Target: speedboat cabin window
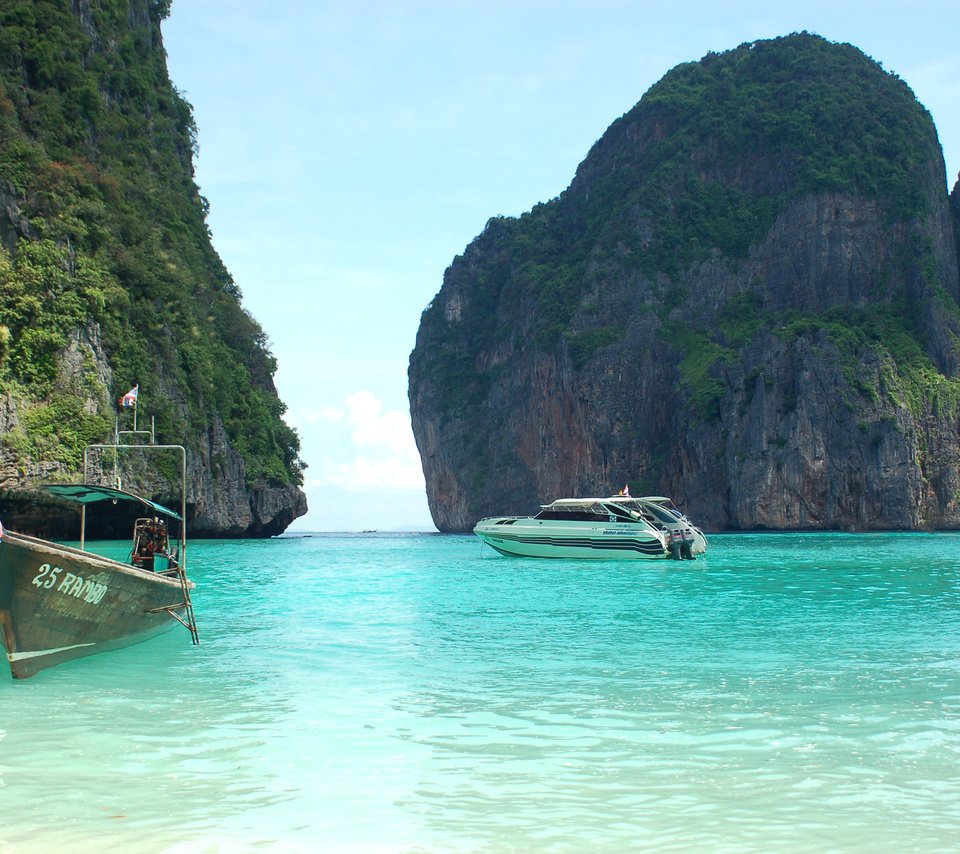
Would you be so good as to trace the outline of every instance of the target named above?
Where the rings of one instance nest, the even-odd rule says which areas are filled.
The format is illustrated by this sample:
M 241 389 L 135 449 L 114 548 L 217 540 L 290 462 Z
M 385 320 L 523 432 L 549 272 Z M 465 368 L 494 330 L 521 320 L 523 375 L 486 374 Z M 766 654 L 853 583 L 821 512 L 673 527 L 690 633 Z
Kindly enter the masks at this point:
M 543 508 L 534 518 L 540 520 L 580 521 L 597 523 L 610 521 L 610 514 L 606 512 L 581 510 L 560 510 Z

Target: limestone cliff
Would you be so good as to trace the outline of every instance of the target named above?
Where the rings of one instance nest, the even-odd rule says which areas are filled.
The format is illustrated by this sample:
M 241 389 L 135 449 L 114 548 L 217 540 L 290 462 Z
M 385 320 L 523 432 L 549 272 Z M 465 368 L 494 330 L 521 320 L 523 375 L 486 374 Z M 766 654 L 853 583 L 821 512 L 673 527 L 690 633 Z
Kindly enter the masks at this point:
M 905 84 L 853 47 L 800 33 L 705 57 L 672 70 L 597 141 L 564 194 L 517 219 L 497 217 L 448 269 L 439 294 L 424 312 L 409 370 L 411 412 L 434 520 L 441 531 L 467 531 L 483 515 L 527 512 L 556 497 L 609 493 L 628 482 L 633 492 L 668 494 L 708 529 L 953 529 L 960 526 L 960 284 L 955 241 L 942 155 L 932 121 Z
M 60 536 L 76 535 L 76 514 L 37 504 L 37 481 L 80 479 L 85 445 L 109 439 L 118 416 L 129 430 L 132 413 L 118 411 L 117 399 L 137 383 L 141 392 L 140 429 L 154 416 L 159 441 L 187 446 L 189 531 L 206 536 L 263 536 L 279 533 L 306 510 L 298 436 L 281 420 L 284 409 L 272 380 L 276 365 L 262 329 L 240 304 L 240 293 L 212 247 L 206 221 L 207 206 L 192 178 L 196 131 L 190 107 L 168 80 L 160 27 L 170 0 L 5 0 L 0 11 L 0 519 L 11 528 Z M 166 503 L 179 494 L 175 467 L 166 463 L 156 473 L 135 464 L 126 484 Z

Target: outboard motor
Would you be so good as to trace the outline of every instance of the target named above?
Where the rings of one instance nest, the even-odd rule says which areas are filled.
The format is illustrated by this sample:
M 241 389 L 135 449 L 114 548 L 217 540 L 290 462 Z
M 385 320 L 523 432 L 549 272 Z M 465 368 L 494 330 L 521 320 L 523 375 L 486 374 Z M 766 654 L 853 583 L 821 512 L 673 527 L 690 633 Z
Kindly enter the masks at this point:
M 682 560 L 683 538 L 680 529 L 667 530 L 667 540 L 671 558 L 675 560 Z

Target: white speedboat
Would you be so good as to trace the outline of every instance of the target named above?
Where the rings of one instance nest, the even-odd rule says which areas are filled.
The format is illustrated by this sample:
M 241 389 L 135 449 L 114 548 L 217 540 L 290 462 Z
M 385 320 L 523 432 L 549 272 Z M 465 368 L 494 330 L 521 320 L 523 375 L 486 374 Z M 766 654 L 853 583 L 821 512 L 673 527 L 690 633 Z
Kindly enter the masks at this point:
M 505 555 L 532 557 L 624 560 L 693 557 L 706 551 L 706 538 L 667 498 L 658 496 L 640 497 L 619 495 L 607 498 L 561 499 L 542 506 L 539 513 L 531 517 L 493 517 L 482 519 L 473 531 L 485 544 Z

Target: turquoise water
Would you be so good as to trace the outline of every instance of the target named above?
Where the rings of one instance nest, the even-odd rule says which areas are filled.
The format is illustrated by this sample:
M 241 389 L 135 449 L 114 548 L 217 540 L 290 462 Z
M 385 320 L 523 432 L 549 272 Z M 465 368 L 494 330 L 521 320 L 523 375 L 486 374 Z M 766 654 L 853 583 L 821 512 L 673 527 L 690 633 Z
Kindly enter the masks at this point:
M 694 563 L 595 563 L 500 558 L 472 537 L 429 535 L 322 535 L 257 542 L 195 542 L 189 554 L 202 644 L 194 649 L 182 628 L 142 645 L 61 666 L 22 682 L 0 681 L 0 851 L 247 852 L 621 852 L 845 852 L 956 851 L 960 846 L 960 534 L 713 535 L 708 556 Z

